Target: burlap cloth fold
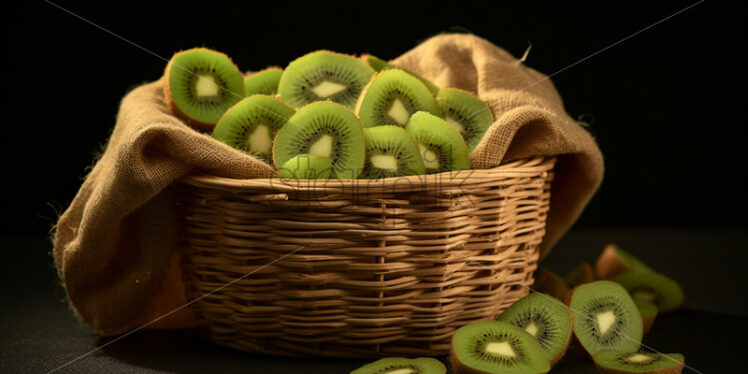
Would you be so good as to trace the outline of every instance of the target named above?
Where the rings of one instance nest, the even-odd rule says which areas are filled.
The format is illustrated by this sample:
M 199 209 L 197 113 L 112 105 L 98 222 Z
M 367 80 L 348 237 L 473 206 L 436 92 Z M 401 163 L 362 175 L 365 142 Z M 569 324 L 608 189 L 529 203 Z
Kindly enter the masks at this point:
M 110 335 L 125 332 L 149 323 L 148 328 L 194 327 L 194 318 L 186 304 L 176 251 L 177 219 L 172 197 L 165 187 L 195 168 L 220 176 L 238 178 L 269 177 L 274 170 L 265 164 L 190 128 L 169 113 L 165 105 L 161 80 L 136 88 L 122 100 L 115 128 L 104 153 L 87 176 L 72 203 L 59 219 L 54 238 L 54 261 L 74 311 L 101 334 Z M 392 62 L 422 75 L 442 87 L 458 87 L 475 93 L 493 109 L 496 121 L 470 157 L 474 168 L 489 168 L 507 161 L 535 155 L 559 155 L 545 238 L 541 250 L 543 256 L 578 217 L 600 184 L 603 176 L 603 158 L 592 137 L 565 113 L 561 99 L 550 80 L 540 73 L 525 66 L 505 51 L 474 35 L 448 34 L 433 37 Z

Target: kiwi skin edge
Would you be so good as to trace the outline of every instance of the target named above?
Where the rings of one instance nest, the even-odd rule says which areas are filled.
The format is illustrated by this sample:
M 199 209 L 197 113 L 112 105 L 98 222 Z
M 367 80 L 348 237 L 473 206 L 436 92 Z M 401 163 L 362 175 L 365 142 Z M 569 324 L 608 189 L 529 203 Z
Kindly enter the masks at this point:
M 616 276 L 633 270 L 618 254 L 612 244 L 608 244 L 604 249 L 597 260 L 595 267 L 596 277 L 599 279 L 610 279 Z
M 569 333 L 565 340 L 566 342 L 562 349 L 555 357 L 551 359 L 551 364 L 550 362 L 551 367 L 552 367 L 561 360 L 566 353 L 568 349 L 571 342 L 574 331 L 574 318 L 573 314 L 567 305 L 566 309 L 570 316 L 571 320 L 571 328 L 569 329 Z M 555 302 L 559 302 L 565 304 L 564 301 L 558 300 L 552 300 Z
M 560 300 L 565 300 L 570 291 L 563 279 L 562 279 L 554 273 L 546 268 L 541 267 L 539 271 L 532 287 L 534 291 L 541 293 L 547 294 Z

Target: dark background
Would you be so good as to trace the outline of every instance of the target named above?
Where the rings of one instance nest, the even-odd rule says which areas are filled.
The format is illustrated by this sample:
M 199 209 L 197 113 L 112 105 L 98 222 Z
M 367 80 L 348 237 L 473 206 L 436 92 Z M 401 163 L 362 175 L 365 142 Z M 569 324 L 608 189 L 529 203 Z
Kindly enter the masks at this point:
M 744 145 L 746 141 L 746 57 L 744 12 L 725 2 L 706 1 L 552 77 L 571 116 L 593 119 L 591 129 L 605 155 L 606 175 L 602 187 L 577 224 L 576 228 L 747 228 Z M 228 53 L 243 70 L 257 70 L 269 65 L 283 65 L 306 52 L 323 48 L 354 54 L 369 52 L 387 59 L 396 57 L 432 35 L 450 30 L 474 32 L 520 57 L 530 41 L 533 47 L 525 64 L 547 74 L 554 73 L 694 3 L 694 1 L 611 4 L 558 2 L 523 2 L 521 7 L 490 2 L 440 2 L 411 5 L 404 3 L 353 8 L 351 3 L 309 2 L 305 5 L 282 2 L 225 2 L 179 3 L 157 7 L 156 2 L 88 5 L 63 1 L 54 3 L 168 60 L 176 50 L 202 45 Z M 47 234 L 58 212 L 70 203 L 93 156 L 110 134 L 121 97 L 133 86 L 159 78 L 167 62 L 45 2 L 24 2 L 19 11 L 6 14 L 5 48 L 10 65 L 1 76 L 6 97 L 11 99 L 4 116 L 2 159 L 2 233 Z

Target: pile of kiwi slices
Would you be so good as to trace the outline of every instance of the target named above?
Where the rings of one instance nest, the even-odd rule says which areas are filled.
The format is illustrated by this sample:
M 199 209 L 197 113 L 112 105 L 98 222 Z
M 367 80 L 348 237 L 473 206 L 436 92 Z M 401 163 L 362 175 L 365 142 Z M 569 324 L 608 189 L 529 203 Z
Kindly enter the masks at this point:
M 494 120 L 491 109 L 472 93 L 455 88 L 441 88 L 423 77 L 371 55 L 354 56 L 323 50 L 311 52 L 292 61 L 284 68 L 272 66 L 257 72 L 243 74 L 227 55 L 207 48 L 196 48 L 176 53 L 168 63 L 165 73 L 164 96 L 169 110 L 197 130 L 211 133 L 214 138 L 274 166 L 281 178 L 324 179 L 386 178 L 470 169 L 470 155 Z

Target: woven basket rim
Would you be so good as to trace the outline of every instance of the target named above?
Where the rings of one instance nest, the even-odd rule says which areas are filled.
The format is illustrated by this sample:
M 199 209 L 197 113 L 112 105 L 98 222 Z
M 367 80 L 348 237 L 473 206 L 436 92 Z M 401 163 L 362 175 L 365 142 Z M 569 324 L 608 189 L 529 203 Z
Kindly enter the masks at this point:
M 438 182 L 441 187 L 478 183 L 488 178 L 493 179 L 503 176 L 510 177 L 517 177 L 534 175 L 550 171 L 555 163 L 556 156 L 537 156 L 529 158 L 516 160 L 493 168 L 483 169 L 472 169 L 431 174 L 375 179 L 321 179 L 317 180 L 269 178 L 256 178 L 240 179 L 213 175 L 199 171 L 192 172 L 178 179 L 178 182 L 193 186 L 231 189 L 254 188 L 268 188 L 276 190 L 297 191 L 314 191 L 324 189 L 344 189 L 359 188 L 364 185 L 368 188 L 380 188 L 395 187 L 401 190 L 404 186 L 411 187 L 406 189 L 416 190 L 420 187 L 434 185 Z

